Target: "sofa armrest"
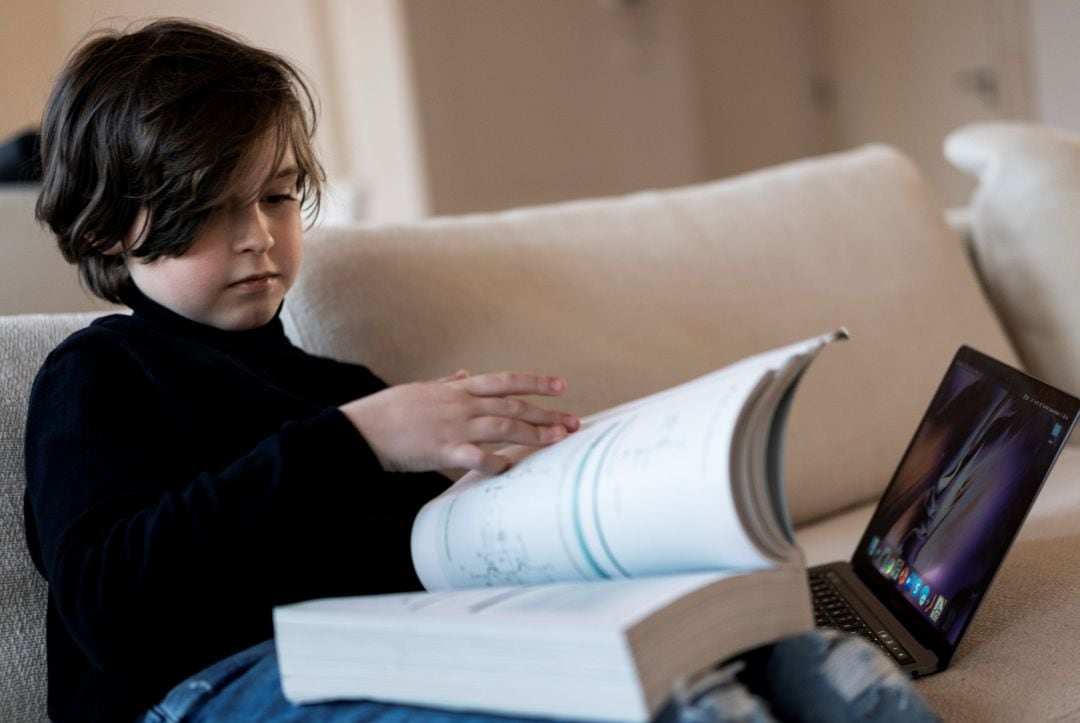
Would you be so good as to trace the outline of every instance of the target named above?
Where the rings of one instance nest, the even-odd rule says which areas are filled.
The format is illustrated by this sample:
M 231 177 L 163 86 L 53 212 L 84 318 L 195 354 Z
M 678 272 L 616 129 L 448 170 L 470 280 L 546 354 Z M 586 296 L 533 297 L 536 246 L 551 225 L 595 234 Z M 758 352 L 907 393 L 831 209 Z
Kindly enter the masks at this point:
M 46 684 L 45 621 L 46 609 L 46 585 L 33 566 L 26 548 L 23 519 L 23 496 L 25 485 L 22 450 L 27 401 L 33 380 L 46 355 L 65 337 L 88 324 L 98 314 L 0 316 L 0 682 L 0 721 L 47 721 L 45 706 Z

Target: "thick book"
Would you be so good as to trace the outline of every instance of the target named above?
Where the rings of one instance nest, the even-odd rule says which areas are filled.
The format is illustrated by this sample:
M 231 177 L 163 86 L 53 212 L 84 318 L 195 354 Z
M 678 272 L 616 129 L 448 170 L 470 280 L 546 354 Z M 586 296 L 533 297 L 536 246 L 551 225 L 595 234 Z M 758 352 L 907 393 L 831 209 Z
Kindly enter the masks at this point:
M 649 720 L 663 707 L 677 685 L 738 654 L 813 627 L 803 556 L 795 542 L 784 494 L 783 455 L 786 418 L 798 380 L 821 348 L 847 334 L 842 330 L 748 358 L 698 379 L 585 418 L 579 431 L 550 448 L 508 450 L 516 464 L 499 476 L 466 475 L 418 513 L 412 532 L 413 561 L 426 592 L 317 600 L 276 608 L 273 621 L 285 697 L 297 703 L 359 698 L 492 713 L 600 720 Z

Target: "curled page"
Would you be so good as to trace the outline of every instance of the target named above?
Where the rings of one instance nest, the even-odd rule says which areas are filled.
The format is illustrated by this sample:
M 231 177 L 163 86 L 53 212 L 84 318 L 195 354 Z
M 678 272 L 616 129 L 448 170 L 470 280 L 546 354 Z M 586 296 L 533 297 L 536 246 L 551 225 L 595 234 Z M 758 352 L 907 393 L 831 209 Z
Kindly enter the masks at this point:
M 538 450 L 521 448 L 508 452 L 518 460 L 508 472 L 491 477 L 468 475 L 420 510 L 412 531 L 412 556 L 419 578 L 427 589 L 536 584 L 558 581 L 618 579 L 682 572 L 762 569 L 802 558 L 784 531 L 790 528 L 780 494 L 766 486 L 777 485 L 776 440 L 790 392 L 804 368 L 827 343 L 847 336 L 842 330 L 746 359 L 681 385 L 585 418 L 580 430 L 558 444 Z

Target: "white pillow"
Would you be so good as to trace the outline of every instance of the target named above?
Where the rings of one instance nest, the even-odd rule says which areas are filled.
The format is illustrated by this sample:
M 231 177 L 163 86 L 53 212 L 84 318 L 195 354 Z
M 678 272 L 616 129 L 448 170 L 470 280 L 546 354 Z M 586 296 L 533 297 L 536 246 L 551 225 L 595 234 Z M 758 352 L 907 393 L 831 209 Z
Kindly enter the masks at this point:
M 973 198 L 971 213 L 973 251 L 987 292 L 1006 327 L 1028 371 L 1073 394 L 1080 394 L 1080 191 L 1080 135 L 1028 123 L 996 122 L 967 125 L 948 136 L 944 150 L 951 163 L 979 178 L 980 184 Z

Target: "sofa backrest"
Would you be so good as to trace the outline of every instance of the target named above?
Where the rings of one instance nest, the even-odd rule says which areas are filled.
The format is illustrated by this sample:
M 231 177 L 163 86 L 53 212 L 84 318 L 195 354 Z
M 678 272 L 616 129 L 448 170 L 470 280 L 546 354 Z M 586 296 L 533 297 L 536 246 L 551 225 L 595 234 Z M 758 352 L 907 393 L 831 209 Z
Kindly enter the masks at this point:
M 802 382 L 792 411 L 788 450 L 789 504 L 797 524 L 875 497 L 887 483 L 953 353 L 964 342 L 1015 365 L 1016 358 L 961 246 L 913 164 L 893 149 L 874 146 L 688 188 L 388 227 L 346 227 L 309 234 L 301 276 L 284 307 L 287 329 L 297 343 L 316 353 L 364 363 L 392 383 L 432 377 L 466 368 L 473 372 L 515 367 L 564 375 L 570 388 L 561 405 L 580 413 L 592 412 L 697 376 L 745 356 L 846 325 L 853 339 L 827 349 Z
M 23 437 L 28 394 L 37 371 L 47 354 L 68 335 L 88 324 L 98 313 L 0 316 L 0 721 L 45 721 L 46 670 L 45 635 L 46 585 L 34 568 L 26 551 L 23 520 L 23 494 L 25 487 L 23 463 Z

